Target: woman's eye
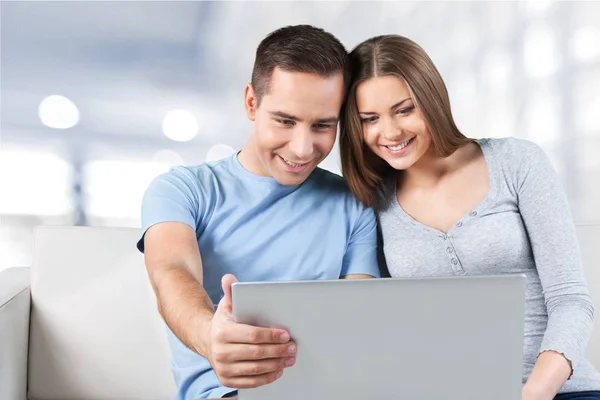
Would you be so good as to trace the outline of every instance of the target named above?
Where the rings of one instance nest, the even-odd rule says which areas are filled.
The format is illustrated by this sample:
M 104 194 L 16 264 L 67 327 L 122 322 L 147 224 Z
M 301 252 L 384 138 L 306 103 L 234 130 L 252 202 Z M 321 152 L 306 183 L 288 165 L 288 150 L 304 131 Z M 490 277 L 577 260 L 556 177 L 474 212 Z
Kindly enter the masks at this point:
M 362 119 L 362 123 L 371 123 L 375 121 L 376 121 L 377 117 L 368 117 L 370 118 L 366 118 Z
M 398 109 L 396 113 L 402 115 L 404 115 L 410 113 L 414 108 L 414 106 L 410 106 L 412 107 L 407 107 L 399 109 Z

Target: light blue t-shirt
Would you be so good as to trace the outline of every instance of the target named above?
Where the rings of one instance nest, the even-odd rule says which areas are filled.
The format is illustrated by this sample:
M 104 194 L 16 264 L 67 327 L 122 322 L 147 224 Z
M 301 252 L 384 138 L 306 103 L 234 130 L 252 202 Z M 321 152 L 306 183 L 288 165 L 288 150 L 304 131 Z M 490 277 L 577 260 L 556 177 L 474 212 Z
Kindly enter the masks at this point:
M 234 274 L 239 281 L 262 281 L 336 279 L 347 274 L 366 274 L 379 277 L 376 250 L 376 219 L 372 210 L 363 206 L 350 192 L 343 178 L 320 168 L 316 169 L 305 182 L 297 186 L 282 186 L 273 178 L 254 175 L 245 169 L 239 162 L 236 154 L 225 159 L 193 167 L 177 167 L 155 179 L 145 193 L 142 206 L 142 235 L 154 224 L 170 221 L 186 223 L 196 231 L 203 264 L 204 287 L 215 305 L 222 299 L 221 277 L 228 272 Z M 172 355 L 171 366 L 178 389 L 177 400 L 187 400 L 195 398 L 218 398 L 235 390 L 222 386 L 207 360 L 187 347 L 167 328 Z M 143 235 L 138 244 L 138 250 L 143 251 Z

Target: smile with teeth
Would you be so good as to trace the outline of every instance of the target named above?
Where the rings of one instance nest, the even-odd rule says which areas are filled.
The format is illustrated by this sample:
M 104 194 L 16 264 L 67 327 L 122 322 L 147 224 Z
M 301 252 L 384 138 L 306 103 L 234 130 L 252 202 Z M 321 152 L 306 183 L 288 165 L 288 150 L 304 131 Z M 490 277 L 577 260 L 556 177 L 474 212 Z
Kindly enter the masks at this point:
M 397 151 L 401 150 L 410 144 L 414 138 L 414 137 L 410 139 L 400 143 L 400 144 L 392 146 L 384 146 L 391 150 L 393 151 Z
M 306 163 L 294 163 L 288 160 L 281 156 L 279 156 L 285 163 L 292 167 L 294 167 L 296 168 L 304 166 L 308 164 L 308 162 Z

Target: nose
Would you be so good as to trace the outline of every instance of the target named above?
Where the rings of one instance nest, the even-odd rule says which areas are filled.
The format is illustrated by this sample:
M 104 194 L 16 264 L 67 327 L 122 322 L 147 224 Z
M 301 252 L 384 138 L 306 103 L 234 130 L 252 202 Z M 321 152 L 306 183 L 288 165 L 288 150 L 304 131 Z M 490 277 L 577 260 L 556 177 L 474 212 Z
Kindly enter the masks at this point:
M 289 147 L 293 155 L 297 159 L 294 161 L 308 161 L 313 153 L 313 138 L 310 132 L 306 130 L 299 129 L 294 134 L 289 144 Z
M 382 129 L 381 136 L 385 139 L 391 141 L 396 141 L 400 138 L 402 134 L 402 130 L 400 126 L 397 121 L 392 118 L 386 118 L 384 124 L 382 124 Z

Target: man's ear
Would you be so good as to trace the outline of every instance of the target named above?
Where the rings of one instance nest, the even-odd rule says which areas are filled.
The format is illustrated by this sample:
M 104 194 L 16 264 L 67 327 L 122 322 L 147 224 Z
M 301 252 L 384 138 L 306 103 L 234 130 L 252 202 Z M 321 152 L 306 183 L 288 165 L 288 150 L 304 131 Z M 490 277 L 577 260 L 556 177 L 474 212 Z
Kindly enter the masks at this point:
M 256 96 L 255 90 L 251 84 L 247 84 L 245 87 L 244 99 L 244 103 L 246 111 L 247 116 L 249 120 L 254 121 L 255 119 L 256 113 L 258 106 L 258 102 Z

